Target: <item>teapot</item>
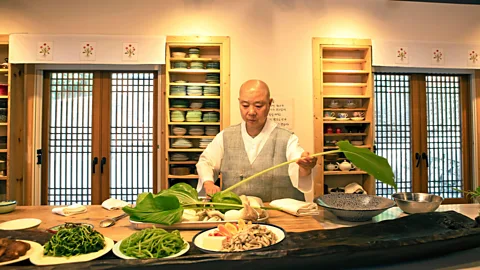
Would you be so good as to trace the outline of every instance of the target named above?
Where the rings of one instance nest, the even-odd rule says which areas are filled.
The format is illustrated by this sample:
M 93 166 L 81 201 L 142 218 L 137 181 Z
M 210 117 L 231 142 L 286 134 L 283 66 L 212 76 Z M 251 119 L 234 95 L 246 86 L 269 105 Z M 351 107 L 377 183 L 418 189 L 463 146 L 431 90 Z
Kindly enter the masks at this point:
M 338 163 L 337 161 L 338 168 L 343 171 L 348 171 L 352 169 L 355 169 L 356 167 L 354 165 L 349 162 L 345 160 L 345 161 L 341 162 L 343 163 Z
M 332 171 L 338 169 L 338 165 L 332 164 L 333 163 L 328 163 L 330 164 L 325 165 L 325 169 L 328 171 Z

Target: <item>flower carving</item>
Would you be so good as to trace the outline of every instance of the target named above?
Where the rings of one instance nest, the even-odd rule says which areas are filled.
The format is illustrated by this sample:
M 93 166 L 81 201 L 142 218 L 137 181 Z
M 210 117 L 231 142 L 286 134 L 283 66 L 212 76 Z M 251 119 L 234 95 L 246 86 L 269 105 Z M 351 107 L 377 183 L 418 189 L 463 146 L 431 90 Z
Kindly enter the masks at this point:
M 51 50 L 50 46 L 48 46 L 45 42 L 44 44 L 40 46 L 40 50 L 39 52 L 41 55 L 42 53 L 44 57 L 48 54 L 50 54 L 50 50 Z
M 469 54 L 469 60 L 472 61 L 473 65 L 474 64 L 478 61 L 478 53 L 472 50 Z
M 437 49 L 437 51 L 436 49 L 433 53 L 433 58 L 436 62 L 440 62 L 441 61 L 443 57 L 443 53 Z
M 401 49 L 397 51 L 397 57 L 400 58 L 401 62 L 402 61 L 407 57 L 407 53 L 405 49 L 404 51 L 403 48 L 399 48 Z
M 93 54 L 94 47 L 92 45 L 88 44 L 87 43 L 84 47 L 83 45 L 83 52 L 81 53 L 85 54 L 86 57 L 88 57 Z
M 136 48 L 130 44 L 129 45 L 125 47 L 125 54 L 129 56 L 127 57 L 133 57 L 131 56 L 135 55 Z

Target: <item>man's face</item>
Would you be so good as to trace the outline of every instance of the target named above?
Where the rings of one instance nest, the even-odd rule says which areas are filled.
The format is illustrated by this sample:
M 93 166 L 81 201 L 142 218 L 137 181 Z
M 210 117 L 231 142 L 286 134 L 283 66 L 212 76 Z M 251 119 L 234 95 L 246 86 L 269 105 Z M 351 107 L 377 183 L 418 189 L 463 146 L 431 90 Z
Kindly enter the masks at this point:
M 243 119 L 246 123 L 247 130 L 252 129 L 262 129 L 265 123 L 268 116 L 269 111 L 272 100 L 268 98 L 266 90 L 259 88 L 261 89 L 249 89 L 240 91 L 239 104 L 240 102 L 240 111 Z

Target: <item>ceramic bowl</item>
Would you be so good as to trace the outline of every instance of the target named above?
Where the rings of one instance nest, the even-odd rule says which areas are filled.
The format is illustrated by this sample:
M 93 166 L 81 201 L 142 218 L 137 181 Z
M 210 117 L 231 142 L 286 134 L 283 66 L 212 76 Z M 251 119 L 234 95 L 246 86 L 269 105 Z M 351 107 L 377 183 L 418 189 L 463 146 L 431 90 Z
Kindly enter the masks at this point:
M 185 58 L 186 54 L 185 52 L 172 52 L 171 54 L 173 58 Z
M 395 202 L 393 200 L 382 197 L 372 195 L 360 194 L 333 193 L 320 196 L 315 200 L 318 205 L 323 207 L 339 218 L 343 220 L 357 222 L 370 221 L 375 216 L 380 214 L 391 207 L 395 206 Z
M 400 209 L 406 213 L 410 214 L 419 213 L 426 213 L 435 211 L 440 205 L 443 201 L 442 197 L 436 195 L 424 193 L 400 192 L 401 193 L 396 193 L 391 196 L 395 201 Z
M 359 140 L 354 140 L 350 141 L 351 144 L 355 146 L 359 146 L 363 145 L 363 141 Z
M 14 211 L 17 205 L 17 202 L 15 201 L 4 201 L 0 202 L 0 214 L 8 213 Z

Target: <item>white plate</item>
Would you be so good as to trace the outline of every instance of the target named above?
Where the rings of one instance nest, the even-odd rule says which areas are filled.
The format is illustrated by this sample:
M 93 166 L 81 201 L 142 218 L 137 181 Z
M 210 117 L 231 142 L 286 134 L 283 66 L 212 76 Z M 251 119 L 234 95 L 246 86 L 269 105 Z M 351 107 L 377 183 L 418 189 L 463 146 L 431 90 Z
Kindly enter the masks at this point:
M 21 230 L 35 227 L 39 225 L 42 221 L 40 219 L 30 218 L 26 218 L 24 219 L 18 219 L 0 223 L 0 229 L 3 230 Z
M 352 117 L 351 119 L 354 121 L 360 121 L 364 120 L 364 117 Z
M 349 118 L 338 118 L 337 116 L 336 120 L 339 121 L 345 121 L 351 119 Z
M 208 249 L 203 246 L 204 238 L 215 231 L 218 228 L 213 228 L 211 229 L 205 230 L 195 235 L 192 241 L 193 244 L 200 249 L 205 252 L 212 252 L 229 253 L 231 252 L 227 252 L 218 250 Z M 264 226 L 271 231 L 277 236 L 277 242 L 274 244 L 267 247 L 257 249 L 247 250 L 248 251 L 256 251 L 266 249 L 264 248 L 269 248 L 278 244 L 282 242 L 285 238 L 286 237 L 285 232 L 282 228 L 274 225 L 267 225 L 261 224 L 259 225 Z
M 30 248 L 26 253 L 25 255 L 18 258 L 17 259 L 3 262 L 0 262 L 0 266 L 6 265 L 14 263 L 25 260 L 31 257 L 35 252 L 39 252 L 44 249 L 42 247 L 39 243 L 25 240 L 16 240 L 22 242 L 28 243 L 30 244 Z
M 324 117 L 323 120 L 330 121 L 337 119 L 334 117 Z
M 107 253 L 113 248 L 114 244 L 113 240 L 104 236 L 105 240 L 105 245 L 103 249 L 96 252 L 74 256 L 68 257 L 64 257 L 44 256 L 44 248 L 42 247 L 39 252 L 35 252 L 30 258 L 31 263 L 42 266 L 45 265 L 53 265 L 69 263 L 84 262 L 90 261 L 100 257 Z
M 115 244 L 112 251 L 118 257 L 124 259 L 139 259 L 137 258 L 128 256 L 124 254 L 120 251 L 120 246 L 123 240 L 121 240 Z M 186 243 L 186 247 L 179 251 L 178 253 L 165 257 L 163 258 L 171 258 L 180 256 L 186 253 L 190 248 L 190 247 L 189 243 L 184 240 L 184 243 Z

